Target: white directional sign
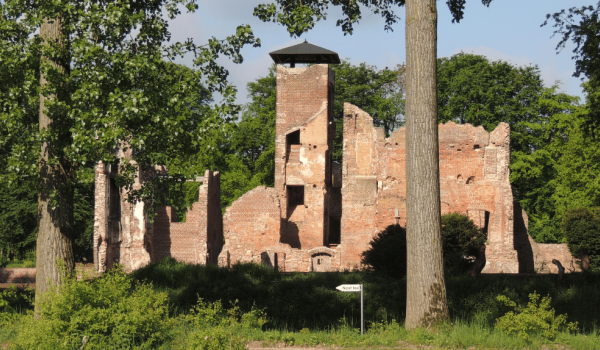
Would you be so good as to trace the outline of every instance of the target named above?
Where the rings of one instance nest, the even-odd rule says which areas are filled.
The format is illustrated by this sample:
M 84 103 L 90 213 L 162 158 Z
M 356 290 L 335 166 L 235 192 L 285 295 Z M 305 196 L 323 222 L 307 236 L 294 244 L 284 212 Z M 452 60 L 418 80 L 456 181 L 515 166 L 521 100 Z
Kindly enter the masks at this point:
M 361 286 L 363 285 L 357 284 L 344 284 L 337 287 L 335 288 L 339 291 L 344 292 L 360 292 L 361 290 Z
M 361 284 L 344 284 L 337 287 L 336 286 L 336 290 L 343 292 L 359 292 L 361 293 L 360 297 L 361 301 L 361 335 L 364 334 L 364 310 L 363 289 L 363 285 Z

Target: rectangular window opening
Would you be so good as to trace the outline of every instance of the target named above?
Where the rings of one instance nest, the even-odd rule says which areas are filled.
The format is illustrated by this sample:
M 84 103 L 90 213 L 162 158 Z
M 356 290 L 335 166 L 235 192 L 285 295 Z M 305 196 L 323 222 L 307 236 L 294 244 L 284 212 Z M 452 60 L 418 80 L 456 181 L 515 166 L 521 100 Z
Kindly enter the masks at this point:
M 287 198 L 288 206 L 287 204 L 288 212 L 288 218 L 292 214 L 296 207 L 300 205 L 304 205 L 304 186 L 287 186 Z
M 300 145 L 300 130 L 295 130 L 297 131 L 292 132 L 287 135 L 286 136 L 286 141 L 288 146 L 291 145 Z
M 330 217 L 329 236 L 329 244 L 340 244 L 341 242 L 341 218 L 337 217 Z

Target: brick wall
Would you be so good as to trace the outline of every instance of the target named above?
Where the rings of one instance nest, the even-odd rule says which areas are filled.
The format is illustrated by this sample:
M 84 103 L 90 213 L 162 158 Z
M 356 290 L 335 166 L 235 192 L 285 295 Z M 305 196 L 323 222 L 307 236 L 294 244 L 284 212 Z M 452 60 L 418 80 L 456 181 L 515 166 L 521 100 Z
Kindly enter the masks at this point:
M 517 254 L 513 246 L 512 191 L 509 180 L 509 126 L 503 122 L 491 133 L 487 133 L 483 128 L 449 122 L 439 126 L 440 160 L 440 193 L 443 213 L 460 212 L 467 214 L 487 230 L 490 243 L 487 255 L 488 263 L 485 268 L 489 272 L 518 272 Z M 343 252 L 342 265 L 350 267 L 360 264 L 360 253 L 368 248 L 368 244 L 375 234 L 395 222 L 395 210 L 399 209 L 401 226 L 406 224 L 406 166 L 405 129 L 401 128 L 393 132 L 389 138 L 385 138 L 382 128 L 374 127 L 372 117 L 357 107 L 347 103 L 344 106 L 344 145 L 342 177 L 342 228 L 341 247 Z
M 122 264 L 127 272 L 140 268 L 150 262 L 150 249 L 147 232 L 148 224 L 143 202 L 131 203 L 127 201 L 127 191 L 116 186 L 115 177 L 118 172 L 118 166 L 99 162 L 95 168 L 95 203 L 93 248 L 95 269 L 101 273 L 116 263 Z M 131 161 L 131 150 L 124 152 L 118 149 L 118 156 L 122 159 L 128 159 L 135 166 L 135 161 Z M 134 190 L 141 188 L 142 179 L 138 174 L 133 185 Z
M 566 243 L 556 244 L 550 244 L 536 243 L 528 233 L 528 217 L 525 211 L 515 201 L 515 225 L 514 236 L 515 248 L 518 252 L 519 264 L 519 273 L 558 273 L 558 267 L 552 263 L 553 259 L 559 260 L 567 273 L 581 271 L 579 264 L 579 259 L 575 258 L 570 252 Z
M 206 170 L 202 185 L 199 190 L 199 199 L 187 212 L 185 222 L 176 222 L 176 214 L 174 209 L 170 207 L 162 207 L 158 209 L 154 219 L 152 243 L 153 250 L 152 261 L 156 261 L 166 257 L 171 257 L 179 261 L 196 264 L 206 264 L 211 263 L 216 264 L 222 245 L 222 219 L 220 205 L 220 173 Z

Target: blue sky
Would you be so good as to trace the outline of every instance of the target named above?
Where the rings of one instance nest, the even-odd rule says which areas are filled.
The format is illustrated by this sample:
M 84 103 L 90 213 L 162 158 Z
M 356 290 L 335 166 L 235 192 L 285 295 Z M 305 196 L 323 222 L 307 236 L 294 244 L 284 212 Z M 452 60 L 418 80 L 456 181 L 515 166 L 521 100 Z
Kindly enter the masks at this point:
M 273 23 L 263 23 L 252 15 L 254 7 L 259 4 L 272 2 L 268 0 L 199 0 L 199 9 L 193 14 L 184 14 L 170 24 L 173 40 L 181 41 L 192 37 L 196 43 L 205 43 L 209 37 L 223 38 L 234 33 L 239 24 L 250 24 L 255 34 L 262 42 L 262 47 L 243 49 L 244 63 L 237 65 L 225 59 L 220 62 L 230 71 L 230 79 L 238 88 L 238 102 L 243 103 L 247 102 L 246 84 L 266 74 L 271 62 L 269 52 L 307 40 L 314 44 L 337 52 L 341 58 L 349 59 L 354 65 L 363 62 L 380 68 L 393 67 L 405 61 L 404 7 L 398 8 L 397 13 L 401 20 L 393 26 L 394 32 L 385 32 L 382 17 L 365 11 L 359 24 L 355 26 L 354 35 L 343 36 L 341 28 L 334 26 L 341 12 L 330 6 L 327 19 L 318 23 L 312 30 L 298 39 L 291 38 L 284 27 Z M 573 46 L 569 46 L 557 55 L 555 48 L 560 39 L 557 35 L 552 38 L 553 28 L 549 25 L 540 27 L 547 15 L 572 6 L 596 5 L 595 0 L 493 0 L 489 8 L 482 5 L 480 0 L 468 0 L 466 6 L 464 18 L 459 24 L 453 24 L 445 1 L 438 1 L 438 57 L 447 57 L 462 51 L 483 55 L 492 61 L 503 60 L 519 66 L 536 65 L 540 68 L 542 78 L 548 87 L 557 81 L 561 82 L 560 89 L 568 94 L 583 97 L 580 79 L 572 77 L 575 65 L 571 58 Z

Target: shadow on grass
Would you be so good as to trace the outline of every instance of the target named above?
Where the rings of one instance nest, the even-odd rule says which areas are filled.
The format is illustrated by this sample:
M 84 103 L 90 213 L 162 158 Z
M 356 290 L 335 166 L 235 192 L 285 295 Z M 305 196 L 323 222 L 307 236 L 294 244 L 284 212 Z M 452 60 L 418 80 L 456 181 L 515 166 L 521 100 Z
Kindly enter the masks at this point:
M 156 289 L 169 293 L 172 313 L 188 312 L 199 296 L 207 301 L 221 300 L 225 305 L 236 302 L 243 311 L 249 311 L 253 305 L 266 311 L 269 328 L 296 330 L 304 328 L 317 329 L 327 329 L 342 322 L 358 327 L 360 319 L 360 293 L 342 293 L 335 290 L 336 286 L 347 283 L 363 283 L 365 287 L 365 321 L 378 321 L 395 319 L 402 323 L 405 317 L 406 281 L 383 277 L 365 271 L 325 273 L 279 273 L 263 266 L 252 264 L 241 264 L 226 268 L 179 263 L 171 259 L 164 259 L 135 272 L 134 279 L 150 281 Z M 482 275 L 477 278 L 448 276 L 447 281 L 448 301 L 452 319 L 492 326 L 497 318 L 507 312 L 496 301 L 496 295 L 503 294 L 525 305 L 529 294 L 535 292 L 552 297 L 552 304 L 558 314 L 567 313 L 570 321 L 577 321 L 584 332 L 594 331 L 600 325 L 598 311 L 600 307 L 600 275 L 566 275 L 561 286 L 556 286 L 556 275 L 534 275 L 526 277 L 519 275 Z

